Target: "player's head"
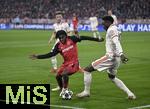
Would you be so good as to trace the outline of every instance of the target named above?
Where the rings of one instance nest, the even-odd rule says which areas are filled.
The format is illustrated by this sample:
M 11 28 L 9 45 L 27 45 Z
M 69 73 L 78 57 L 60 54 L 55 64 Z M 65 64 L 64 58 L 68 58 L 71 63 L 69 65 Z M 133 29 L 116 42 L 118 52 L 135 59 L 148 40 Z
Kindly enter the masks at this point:
M 91 11 L 91 17 L 95 16 L 94 15 L 93 11 L 92 13 Z
M 61 11 L 57 11 L 55 15 L 56 21 L 58 23 L 60 23 L 61 22 L 63 18 L 62 13 Z
M 103 20 L 102 23 L 104 27 L 105 30 L 107 30 L 112 23 L 113 25 L 114 19 L 110 16 L 105 16 L 101 19 Z
M 112 10 L 108 10 L 108 15 L 111 16 L 112 14 Z
M 76 13 L 73 13 L 73 17 L 76 17 Z
M 63 30 L 59 30 L 56 34 L 56 38 L 58 38 L 62 44 L 65 44 L 66 42 L 67 33 Z

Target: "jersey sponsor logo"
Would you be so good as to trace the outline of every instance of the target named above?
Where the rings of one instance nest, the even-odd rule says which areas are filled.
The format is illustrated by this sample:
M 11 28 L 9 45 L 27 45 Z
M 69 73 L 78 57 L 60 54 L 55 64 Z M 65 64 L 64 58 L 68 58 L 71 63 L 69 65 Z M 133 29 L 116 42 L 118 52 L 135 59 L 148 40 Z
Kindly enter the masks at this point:
M 64 52 L 68 51 L 73 48 L 73 45 L 70 46 L 62 50 L 62 52 Z

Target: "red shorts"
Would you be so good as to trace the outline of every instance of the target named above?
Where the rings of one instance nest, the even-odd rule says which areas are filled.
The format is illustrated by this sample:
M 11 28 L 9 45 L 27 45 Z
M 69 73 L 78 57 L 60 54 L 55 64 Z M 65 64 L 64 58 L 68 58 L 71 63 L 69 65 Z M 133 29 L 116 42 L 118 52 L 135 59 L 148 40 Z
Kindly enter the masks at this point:
M 75 63 L 66 64 L 62 64 L 60 68 L 58 70 L 57 75 L 60 75 L 64 72 L 68 72 L 66 73 L 72 74 L 76 73 L 79 69 L 79 62 L 73 62 Z

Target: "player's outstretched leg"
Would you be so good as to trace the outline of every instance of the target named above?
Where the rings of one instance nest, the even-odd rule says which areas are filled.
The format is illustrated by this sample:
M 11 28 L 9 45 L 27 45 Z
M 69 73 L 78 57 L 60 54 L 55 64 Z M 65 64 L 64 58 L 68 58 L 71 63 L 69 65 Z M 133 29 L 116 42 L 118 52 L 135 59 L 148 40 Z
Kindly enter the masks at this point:
M 62 89 L 60 95 L 60 96 L 65 92 L 63 91 L 68 90 L 69 76 L 69 75 L 68 71 L 64 70 L 65 71 L 61 74 L 62 78 Z
M 64 90 L 65 89 L 68 87 L 69 79 L 69 75 L 67 73 L 63 73 L 65 74 L 62 74 L 63 86 Z
M 57 87 L 52 89 L 52 91 L 57 91 L 61 90 L 63 85 L 62 82 L 62 76 L 61 75 L 57 75 L 56 78 L 58 85 Z
M 84 91 L 83 91 L 75 96 L 77 96 L 77 97 L 81 98 L 85 97 L 89 97 L 90 95 L 90 89 L 92 78 L 91 72 L 94 71 L 93 67 L 91 65 L 87 67 L 84 69 Z
M 64 99 L 71 99 L 71 98 L 73 94 L 73 92 L 68 89 L 69 80 L 69 76 L 73 74 L 74 73 L 70 73 L 71 71 L 72 70 L 67 70 L 65 69 L 62 74 L 62 82 L 63 80 L 62 84 L 63 82 L 63 87 L 61 91 L 60 95 L 63 99 L 63 95 L 67 92 L 70 92 L 68 94 L 70 95 L 67 95 L 68 97 Z
M 108 75 L 110 79 L 116 86 L 122 90 L 128 95 L 128 99 L 132 100 L 135 99 L 136 99 L 136 97 L 133 92 L 131 92 L 123 82 L 119 79 L 113 75 L 109 74 Z

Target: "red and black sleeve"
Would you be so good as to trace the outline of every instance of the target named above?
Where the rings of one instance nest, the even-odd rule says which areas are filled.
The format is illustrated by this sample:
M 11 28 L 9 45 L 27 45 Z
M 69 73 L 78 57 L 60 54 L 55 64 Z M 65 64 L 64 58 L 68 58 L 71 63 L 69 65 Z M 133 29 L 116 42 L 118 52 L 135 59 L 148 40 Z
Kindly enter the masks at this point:
M 58 46 L 59 44 L 58 42 L 54 47 L 49 53 L 40 55 L 37 56 L 38 59 L 43 59 L 50 58 L 58 54 L 59 52 Z
M 103 40 L 104 39 L 95 38 L 88 36 L 80 36 L 78 37 L 74 36 L 70 36 L 71 40 L 74 42 L 79 42 L 83 40 L 87 40 L 91 41 L 102 42 Z

